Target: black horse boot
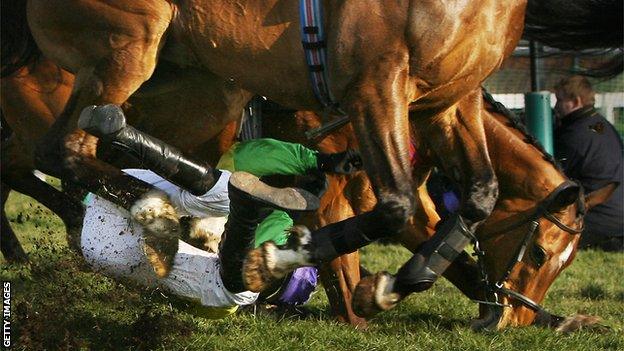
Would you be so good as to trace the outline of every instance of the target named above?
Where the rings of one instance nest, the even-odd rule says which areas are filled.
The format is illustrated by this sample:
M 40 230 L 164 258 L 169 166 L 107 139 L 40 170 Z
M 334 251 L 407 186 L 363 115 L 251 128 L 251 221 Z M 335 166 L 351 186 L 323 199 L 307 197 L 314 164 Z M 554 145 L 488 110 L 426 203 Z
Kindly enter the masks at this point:
M 381 311 L 391 309 L 401 300 L 413 292 L 419 292 L 429 289 L 440 276 L 463 251 L 464 247 L 474 239 L 474 235 L 470 232 L 460 215 L 455 214 L 447 218 L 440 224 L 433 237 L 421 245 L 417 252 L 401 267 L 395 276 L 385 272 L 381 272 L 361 280 L 355 291 L 353 301 L 354 312 L 363 317 L 369 317 Z
M 224 285 L 230 292 L 236 293 L 249 289 L 243 281 L 243 265 L 248 252 L 253 246 L 256 229 L 261 220 L 267 216 L 273 209 L 277 209 L 289 212 L 315 211 L 319 206 L 319 198 L 304 190 L 295 188 L 274 188 L 262 182 L 258 177 L 246 172 L 234 172 L 230 178 L 228 187 L 230 202 L 230 211 L 220 246 L 219 253 L 221 260 L 221 275 Z
M 122 150 L 127 152 L 138 160 L 147 168 L 195 195 L 202 195 L 212 188 L 220 176 L 220 172 L 207 164 L 190 159 L 184 156 L 180 151 L 158 139 L 136 129 L 126 123 L 126 119 L 122 109 L 118 106 L 113 104 L 99 106 L 87 106 L 81 113 L 78 123 L 79 128 Z
M 250 264 L 245 269 L 247 276 L 250 280 L 247 284 L 260 291 L 273 284 L 274 280 L 282 277 L 287 272 L 302 265 L 316 265 L 330 261 L 341 255 L 350 253 L 380 238 L 390 236 L 397 232 L 403 227 L 404 223 L 397 223 L 396 225 L 380 227 L 379 223 L 386 223 L 390 222 L 383 216 L 394 216 L 393 209 L 377 208 L 375 210 L 338 222 L 327 225 L 311 233 L 307 228 L 299 226 L 294 227 L 288 245 L 280 247 L 269 241 L 249 253 L 247 260 Z

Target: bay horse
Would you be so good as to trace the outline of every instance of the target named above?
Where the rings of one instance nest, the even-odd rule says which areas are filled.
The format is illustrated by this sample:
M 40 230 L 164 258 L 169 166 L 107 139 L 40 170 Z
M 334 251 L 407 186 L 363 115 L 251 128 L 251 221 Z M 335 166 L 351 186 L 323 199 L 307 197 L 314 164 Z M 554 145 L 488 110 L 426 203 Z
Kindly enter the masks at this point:
M 151 190 L 150 186 L 123 176 L 120 171 L 98 160 L 80 146 L 85 136 L 76 132 L 76 121 L 84 107 L 95 104 L 123 104 L 154 73 L 157 63 L 164 60 L 214 74 L 230 85 L 264 95 L 283 105 L 299 109 L 321 110 L 310 89 L 298 31 L 299 11 L 296 2 L 269 0 L 240 2 L 195 0 L 189 1 L 60 0 L 56 1 L 29 0 L 12 3 L 17 25 L 12 31 L 21 38 L 28 38 L 25 53 L 38 53 L 34 46 L 55 63 L 76 75 L 74 89 L 65 110 L 39 146 L 37 154 L 38 167 L 51 174 L 79 182 L 93 192 L 127 208 Z M 412 182 L 406 151 L 408 147 L 407 106 L 412 102 L 423 121 L 456 112 L 455 104 L 499 66 L 503 58 L 512 52 L 522 32 L 525 4 L 524 0 L 490 1 L 473 4 L 406 1 L 395 3 L 363 2 L 324 2 L 327 33 L 328 71 L 332 78 L 332 91 L 352 120 L 361 145 L 366 169 L 375 187 L 379 203 L 373 211 L 376 235 L 386 236 L 399 232 L 414 209 L 414 198 L 409 190 Z M 496 201 L 497 186 L 485 147 L 484 135 L 479 123 L 479 115 L 474 115 L 464 129 L 472 138 L 456 135 L 467 161 L 455 166 L 472 185 L 465 188 L 463 214 L 472 227 L 486 217 Z M 178 228 L 174 209 L 166 205 L 158 227 Z M 21 63 L 19 46 L 4 55 L 10 63 Z M 233 110 L 240 111 L 245 104 L 228 101 Z
M 13 113 L 7 115 L 9 124 L 15 128 L 16 146 L 2 150 L 14 150 L 3 158 L 3 179 L 16 179 L 11 174 L 32 175 L 32 150 L 27 147 L 36 136 L 41 134 L 55 117 L 53 106 L 65 102 L 71 89 L 63 88 L 72 82 L 72 76 L 43 58 L 36 64 L 9 79 L 3 79 L 2 107 Z M 501 115 L 501 110 L 485 112 L 484 126 L 497 176 L 505 181 L 500 201 L 523 202 L 522 195 L 535 193 L 528 189 L 517 189 L 528 183 L 521 179 L 523 172 L 510 165 L 528 164 L 532 170 L 531 175 L 536 179 L 550 179 L 556 183 L 561 176 L 551 174 L 554 167 L 551 160 L 545 162 L 543 151 L 533 145 L 516 146 L 517 141 L 531 140 L 526 134 L 504 125 L 512 122 Z M 369 181 L 363 172 L 353 176 L 331 175 L 328 194 L 323 197 L 319 211 L 314 215 L 303 219 L 303 223 L 314 228 L 373 209 L 376 200 Z M 324 269 L 322 275 L 332 306 L 340 318 L 361 326 L 366 322 L 353 314 L 350 307 L 351 292 L 359 280 L 359 270 L 357 255 L 353 254 L 331 262 L 332 269 Z M 321 122 L 320 118 L 311 112 L 299 112 L 294 119 L 279 113 L 264 111 L 263 130 L 269 136 L 296 142 L 306 142 L 305 131 L 318 126 Z M 416 199 L 421 203 L 407 230 L 402 232 L 400 239 L 407 248 L 414 250 L 433 233 L 433 228 L 439 219 L 423 185 L 417 189 Z M 218 142 L 202 139 L 199 132 L 181 144 L 176 137 L 169 140 L 199 157 L 211 157 L 214 164 L 214 157 L 228 149 L 235 137 L 235 124 L 231 124 L 219 135 Z M 445 275 L 468 296 L 474 299 L 483 299 L 483 291 L 477 290 L 479 280 L 473 263 L 465 257 L 452 265 Z M 324 138 L 307 144 L 324 152 L 335 152 L 358 146 L 351 126 L 347 125 Z M 539 303 L 548 287 L 561 270 L 547 270 L 543 277 L 533 272 L 521 276 L 530 277 L 518 283 L 517 290 Z M 173 125 L 165 122 L 172 115 L 151 113 L 152 121 L 144 126 L 149 131 L 164 138 L 178 135 L 185 130 L 185 126 Z M 157 102 L 138 101 L 128 112 L 133 122 L 142 124 L 140 111 L 144 110 L 143 106 L 152 106 L 156 112 L 161 110 L 153 107 L 159 102 L 168 104 L 195 89 L 184 87 L 171 95 L 158 95 Z M 497 324 L 499 328 L 508 325 L 525 325 L 531 323 L 532 311 L 521 306 L 513 306 Z M 414 170 L 418 185 L 423 182 L 435 157 L 431 152 L 434 148 L 428 144 L 419 145 L 421 164 Z M 487 270 L 494 273 L 502 260 L 498 257 L 512 250 L 499 250 L 500 244 L 486 251 L 492 259 L 486 263 Z M 541 227 L 544 236 L 562 240 L 573 238 L 563 236 L 563 231 L 552 225 L 546 230 Z M 566 261 L 561 258 L 562 253 L 553 249 L 547 262 L 571 262 L 572 256 Z M 498 151 L 508 148 L 504 143 L 508 140 L 513 140 L 511 146 L 523 156 L 514 153 L 510 156 Z M 13 114 L 26 106 L 48 107 L 29 113 Z M 500 204 L 495 207 L 492 218 L 510 216 L 510 211 L 500 211 Z M 528 295 L 524 287 L 531 283 L 540 288 Z M 23 164 L 29 158 L 27 154 L 20 155 L 16 150 L 30 151 L 30 163 Z M 469 98 L 460 105 L 460 109 L 472 102 Z M 13 166 L 22 163 L 21 167 L 5 167 L 8 162 Z M 433 135 L 431 128 L 420 132 Z M 200 121 L 205 109 L 195 117 Z M 57 212 L 62 217 L 67 216 L 69 212 Z M 33 197 L 38 198 L 44 195 L 36 192 Z M 571 213 L 574 209 L 571 205 L 566 211 Z M 419 130 L 418 125 L 412 125 L 413 130 Z M 498 226 L 501 222 L 493 222 L 493 226 Z M 516 234 L 511 232 L 500 237 Z M 30 128 L 19 128 L 25 124 Z
M 193 1 L 187 2 L 104 1 L 98 2 L 68 1 L 30 1 L 26 7 L 30 27 L 34 40 L 45 55 L 77 75 L 75 88 L 65 110 L 38 149 L 37 163 L 44 170 L 81 183 L 91 190 L 127 208 L 151 188 L 121 175 L 119 171 L 96 160 L 92 151 L 81 147 L 87 135 L 73 130 L 81 109 L 89 104 L 124 103 L 154 71 L 157 62 L 168 60 L 206 73 L 210 70 L 235 89 L 241 87 L 260 93 L 290 107 L 320 109 L 306 83 L 306 64 L 293 58 L 293 53 L 300 52 L 298 34 L 292 23 L 298 23 L 295 4 L 272 1 L 237 3 Z M 421 122 L 457 115 L 457 102 L 476 87 L 513 49 L 522 31 L 525 1 L 492 1 L 464 7 L 451 3 L 406 2 L 397 4 L 327 3 L 330 63 L 334 94 L 351 117 L 365 156 L 365 165 L 379 200 L 371 215 L 378 227 L 370 228 L 382 237 L 400 232 L 414 208 L 414 198 L 410 190 L 412 178 L 405 152 L 408 148 L 407 105 L 411 102 Z M 475 100 L 472 117 L 459 125 L 453 122 L 446 131 L 457 156 L 441 160 L 457 180 L 464 182 L 462 215 L 472 229 L 489 214 L 496 201 L 497 185 L 486 149 L 485 138 L 480 119 L 480 100 Z M 173 211 L 166 211 L 165 221 L 176 222 Z M 233 111 L 240 111 L 241 105 L 227 100 Z M 25 12 L 16 17 L 24 22 Z M 363 34 L 360 28 L 373 28 Z M 240 71 L 253 73 L 241 76 Z
M 228 84 L 264 95 L 283 105 L 299 109 L 321 110 L 308 85 L 308 68 L 303 58 L 298 28 L 297 3 L 272 0 L 240 2 L 195 0 L 189 1 L 60 0 L 55 1 L 10 2 L 17 24 L 12 31 L 16 37 L 29 39 L 25 45 L 7 46 L 8 70 L 28 61 L 28 56 L 40 50 L 47 57 L 76 76 L 73 92 L 63 113 L 37 148 L 38 168 L 64 179 L 70 179 L 125 208 L 130 208 L 153 190 L 149 185 L 123 175 L 118 169 L 96 159 L 94 153 L 80 146 L 89 136 L 75 130 L 78 117 L 85 107 L 95 104 L 123 104 L 153 74 L 158 62 L 165 60 L 215 74 Z M 379 201 L 372 211 L 326 229 L 336 231 L 348 223 L 364 238 L 373 240 L 399 233 L 415 210 L 415 200 L 411 190 L 412 180 L 407 152 L 409 148 L 407 110 L 409 104 L 422 123 L 457 114 L 457 103 L 480 84 L 514 49 L 522 33 L 526 0 L 487 1 L 474 3 L 405 0 L 397 3 L 323 1 L 328 39 L 322 42 L 329 56 L 327 71 L 332 78 L 331 92 L 350 117 L 362 149 L 364 164 Z M 488 154 L 480 117 L 480 100 L 475 102 L 470 119 L 447 125 L 446 137 L 454 141 L 453 156 L 441 160 L 457 182 L 462 182 L 462 205 L 460 213 L 468 231 L 472 232 L 490 213 L 496 202 L 498 187 Z M 135 217 L 152 232 L 180 230 L 175 211 L 168 202 L 158 208 L 136 207 Z M 227 101 L 233 111 L 240 111 L 245 104 Z
M 485 94 L 483 126 L 488 144 L 488 151 L 501 186 L 498 201 L 491 214 L 475 233 L 485 254 L 481 267 L 465 252 L 444 272 L 445 277 L 472 300 L 487 301 L 490 287 L 483 284 L 484 274 L 491 282 L 499 282 L 507 289 L 521 294 L 536 304 L 541 303 L 548 289 L 562 270 L 572 263 L 576 253 L 583 212 L 606 200 L 614 189 L 610 185 L 585 196 L 578 187 L 569 187 L 561 191 L 559 186 L 569 182 L 556 162 L 524 128 L 522 124 L 504 107 Z M 404 246 L 413 252 L 432 236 L 440 219 L 424 184 L 432 167 L 441 165 L 440 159 L 448 154 L 436 142 L 447 121 L 439 120 L 425 126 L 412 120 L 412 132 L 427 135 L 416 147 L 418 162 L 413 169 L 416 187 L 414 191 L 419 205 L 408 226 L 395 237 Z M 560 331 L 569 331 L 598 322 L 597 318 L 579 315 L 562 318 L 532 307 L 512 295 L 500 292 L 499 306 L 481 305 L 479 318 L 472 323 L 475 329 L 501 329 L 509 326 L 542 325 L 556 328 Z M 376 199 L 369 180 L 363 172 L 343 179 L 333 179 L 319 211 L 313 215 L 317 225 L 333 213 L 354 215 L 368 211 L 375 206 Z M 275 114 L 263 122 L 263 127 L 270 135 L 292 141 L 303 141 L 305 130 L 317 127 L 322 120 L 312 112 L 298 112 L 295 121 Z M 323 151 L 336 151 L 336 146 L 353 147 L 356 143 L 352 128 L 348 125 L 330 134 L 317 147 Z M 349 288 L 358 283 L 357 261 L 336 267 L 335 275 L 340 276 L 343 298 L 335 301 L 350 301 L 353 293 Z M 478 90 L 459 103 L 459 112 L 470 111 L 475 97 L 481 99 L 482 92 Z M 356 300 L 363 298 L 356 293 L 354 305 L 363 304 L 365 309 L 357 312 L 366 314 L 373 297 L 364 296 L 363 303 Z M 524 243 L 526 252 L 521 261 L 510 268 L 509 263 L 514 261 L 514 255 Z M 380 279 L 378 274 L 364 277 L 360 285 L 376 285 Z M 540 206 L 550 206 L 547 213 L 537 217 Z M 528 237 L 534 221 L 538 224 L 535 233 Z M 307 224 L 314 228 L 315 223 L 308 218 Z M 470 118 L 468 114 L 460 113 L 459 118 Z
M 488 300 L 487 295 L 495 291 L 500 299 L 500 305 L 481 305 L 481 317 L 472 324 L 477 329 L 499 329 L 509 326 L 528 325 L 532 323 L 555 327 L 562 331 L 568 331 L 586 324 L 596 323 L 596 319 L 583 316 L 573 316 L 567 319 L 551 315 L 531 305 L 541 303 L 549 287 L 555 279 L 574 259 L 583 222 L 583 215 L 590 208 L 606 200 L 614 190 L 612 183 L 590 194 L 583 194 L 582 189 L 567 179 L 556 162 L 504 107 L 485 94 L 483 109 L 483 125 L 494 170 L 500 185 L 499 198 L 491 214 L 479 227 L 475 233 L 479 246 L 475 246 L 475 253 L 485 255 L 479 258 L 484 264 L 475 266 L 466 258 L 458 260 L 445 276 L 471 298 L 477 300 Z M 445 121 L 437 121 L 438 126 L 412 123 L 413 131 L 429 136 L 416 148 L 424 151 L 423 165 L 414 171 L 423 172 L 427 167 L 426 163 L 440 167 L 446 172 L 439 160 L 447 155 L 437 143 L 436 133 L 442 133 Z M 401 234 L 401 242 L 413 252 L 420 243 L 413 238 L 425 238 L 430 231 L 413 232 L 417 227 L 411 227 L 411 232 Z M 459 119 L 470 118 L 464 111 L 469 111 L 473 102 L 467 97 L 459 103 Z M 379 275 L 365 278 L 361 285 L 373 284 L 380 279 Z M 476 91 L 472 96 L 481 98 L 481 91 Z M 494 285 L 502 286 L 504 290 L 492 289 Z M 364 306 L 368 305 L 370 298 L 364 298 Z M 478 283 L 485 278 L 489 284 Z

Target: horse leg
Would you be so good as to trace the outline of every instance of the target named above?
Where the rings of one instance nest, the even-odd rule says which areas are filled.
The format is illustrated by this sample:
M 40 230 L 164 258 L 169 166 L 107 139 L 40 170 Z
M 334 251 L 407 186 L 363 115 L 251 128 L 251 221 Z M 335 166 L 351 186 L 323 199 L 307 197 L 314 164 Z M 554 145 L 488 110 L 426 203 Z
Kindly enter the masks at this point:
M 321 280 L 325 289 L 331 307 L 333 312 L 340 321 L 346 322 L 360 329 L 364 329 L 368 326 L 366 320 L 356 315 L 352 308 L 352 294 L 360 278 L 359 254 L 356 252 L 343 255 L 328 263 L 322 264 L 319 271 Z
M 35 160 L 38 168 L 79 184 L 90 191 L 131 211 L 134 217 L 149 233 L 170 238 L 176 237 L 179 231 L 178 215 L 163 192 L 153 190 L 152 186 L 135 178 L 125 175 L 119 170 L 95 158 L 96 138 L 76 129 L 78 118 L 85 107 L 95 104 L 122 104 L 153 72 L 162 38 L 172 16 L 172 7 L 166 3 L 133 3 L 134 12 L 119 12 L 119 16 L 100 16 L 98 7 L 88 8 L 89 3 L 79 8 L 72 8 L 72 4 L 62 12 L 47 2 L 36 2 L 28 6 L 29 16 L 34 18 L 30 26 L 34 36 L 45 55 L 64 62 L 76 72 L 74 89 L 64 110 L 37 146 Z M 156 270 L 159 277 L 168 274 L 176 247 L 172 247 L 167 254 L 162 255 L 164 263 Z M 79 33 L 73 32 L 77 19 L 83 27 Z M 108 32 L 102 33 L 102 23 L 105 19 Z M 84 36 L 81 32 L 100 33 L 96 36 Z M 64 41 L 65 36 L 74 36 L 75 41 Z M 62 25 L 66 23 L 72 23 L 66 29 Z M 94 51 L 85 46 L 100 48 Z M 60 48 L 68 48 L 66 53 Z M 74 15 L 81 12 L 80 18 Z M 66 15 L 75 11 L 73 16 Z
M 53 4 L 43 1 L 33 1 L 28 7 L 29 26 L 36 41 L 45 56 L 70 68 L 75 73 L 74 88 L 63 111 L 36 147 L 35 158 L 37 168 L 49 174 L 78 183 L 95 193 L 125 208 L 129 208 L 143 195 L 152 188 L 147 184 L 137 181 L 95 158 L 96 139 L 77 129 L 77 122 L 83 109 L 94 104 L 115 104 L 120 105 L 148 79 L 154 70 L 162 38 L 172 16 L 172 9 L 169 4 L 138 1 L 133 4 L 133 11 L 125 11 L 126 7 L 120 7 L 116 16 L 102 16 L 103 9 L 96 4 L 78 4 L 70 3 L 61 11 Z
M 79 248 L 76 244 L 82 226 L 83 212 L 83 207 L 79 201 L 75 201 L 65 194 L 47 183 L 36 177 L 33 173 L 31 155 L 21 140 L 16 133 L 15 138 L 10 139 L 3 143 L 1 153 L 1 166 L 0 171 L 3 183 L 7 185 L 11 189 L 31 197 L 47 207 L 61 218 L 66 226 L 70 247 L 74 249 Z
M 365 319 L 356 315 L 352 307 L 352 294 L 360 279 L 359 253 L 357 252 L 342 255 L 328 263 L 321 265 L 320 270 L 320 277 L 326 292 L 332 310 L 339 320 L 343 321 L 362 329 L 368 327 Z M 333 196 L 328 207 L 323 210 L 322 218 L 318 221 L 322 224 L 336 222 L 340 220 L 372 210 L 376 202 L 369 179 L 361 172 L 353 176 L 348 176 L 348 180 L 344 188 L 340 187 L 340 181 L 334 177 L 334 181 L 329 184 L 337 184 L 337 190 L 331 189 L 326 193 Z M 321 201 L 327 201 L 324 197 Z
M 4 181 L 2 176 L 3 181 L 0 187 L 1 204 L 0 243 L 0 250 L 7 262 L 27 262 L 28 258 L 17 237 L 11 227 L 5 211 L 5 206 L 11 189 Z M 7 169 L 5 163 L 6 158 L 4 154 L 9 147 L 13 133 L 6 121 L 4 117 L 4 111 L 0 110 L 2 138 L 2 154 L 0 159 L 2 163 L 0 171 L 3 171 Z
M 447 137 L 432 137 L 430 146 L 436 155 L 438 163 L 461 189 L 462 204 L 459 210 L 459 215 L 464 221 L 470 233 L 474 233 L 478 225 L 491 214 L 498 198 L 498 183 L 492 166 L 487 148 L 482 114 L 484 110 L 481 90 L 478 89 L 460 101 L 459 105 L 453 114 L 445 118 L 440 118 L 426 130 L 427 135 Z M 443 275 L 469 298 L 475 300 L 485 300 L 486 291 L 482 287 L 480 270 L 476 262 L 468 253 L 458 246 L 456 251 L 460 251 Z M 480 316 L 491 312 L 491 307 L 480 303 Z
M 482 117 L 483 105 L 481 90 L 477 90 L 461 100 L 459 104 L 440 115 L 424 131 L 430 138 L 428 142 L 438 163 L 443 169 L 460 188 L 462 201 L 459 212 L 472 232 L 478 224 L 490 215 L 498 197 L 498 183 L 489 156 Z
M 5 205 L 9 194 L 12 189 L 3 183 L 1 188 L 0 188 L 2 212 L 1 211 L 0 236 L 1 234 L 0 247 L 1 251 L 4 257 L 7 262 L 28 262 L 28 257 L 21 245 L 17 237 L 13 231 L 7 218 L 5 210 Z
M 18 173 L 14 173 L 15 177 L 8 178 L 3 173 L 3 181 L 10 185 L 14 190 L 31 197 L 39 202 L 49 209 L 61 218 L 66 227 L 69 247 L 77 252 L 80 252 L 80 235 L 84 213 L 84 209 L 81 203 L 75 201 L 64 193 L 36 177 L 30 172 L 22 172 Z
M 448 217 L 439 225 L 435 234 L 421 246 L 411 259 L 400 268 L 396 276 L 382 272 L 361 281 L 356 290 L 354 301 L 358 314 L 368 316 L 394 307 L 401 300 L 411 293 L 428 289 L 462 252 L 464 248 L 474 237 L 472 233 L 478 224 L 488 216 L 495 205 L 498 193 L 498 186 L 487 151 L 484 132 L 480 114 L 482 101 L 478 91 L 467 98 L 470 103 L 469 108 L 460 111 L 471 118 L 463 118 L 457 106 L 453 106 L 440 114 L 428 128 L 429 142 L 432 150 L 438 158 L 438 162 L 462 187 L 464 200 L 459 214 Z
M 419 204 L 409 226 L 400 234 L 399 239 L 402 245 L 415 254 L 421 245 L 432 237 L 435 233 L 435 227 L 440 219 L 436 211 L 435 206 L 428 193 L 424 184 L 418 188 L 416 200 Z M 471 258 L 467 252 L 463 251 L 449 266 L 442 275 L 470 299 L 483 299 L 483 292 L 481 288 L 479 271 L 475 260 Z
M 278 249 L 273 242 L 264 243 L 261 247 L 250 252 L 246 269 L 247 285 L 262 289 L 284 274 L 300 265 L 316 264 L 329 261 L 343 254 L 349 253 L 377 239 L 394 235 L 404 227 L 414 208 L 414 200 L 409 155 L 407 108 L 409 100 L 407 89 L 409 79 L 407 57 L 398 50 L 381 56 L 377 62 L 368 67 L 345 100 L 345 106 L 352 120 L 360 145 L 366 171 L 375 187 L 378 202 L 372 211 L 326 226 L 307 236 L 305 231 L 293 231 L 301 236 L 298 244 L 285 249 Z

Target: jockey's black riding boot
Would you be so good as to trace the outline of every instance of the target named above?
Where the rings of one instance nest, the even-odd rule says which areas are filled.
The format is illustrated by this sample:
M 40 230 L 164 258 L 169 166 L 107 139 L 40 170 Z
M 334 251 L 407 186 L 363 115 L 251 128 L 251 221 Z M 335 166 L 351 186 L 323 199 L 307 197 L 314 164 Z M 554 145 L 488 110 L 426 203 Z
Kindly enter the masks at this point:
M 122 109 L 116 105 L 110 104 L 108 105 L 86 107 L 82 112 L 78 123 L 80 128 L 97 137 L 103 142 L 111 143 L 115 147 L 122 149 L 138 159 L 143 165 L 161 176 L 196 195 L 202 195 L 212 188 L 220 176 L 220 172 L 207 164 L 189 159 L 183 155 L 180 151 L 158 139 L 138 130 L 127 124 Z
M 449 266 L 463 251 L 464 247 L 469 244 L 474 237 L 467 227 L 462 217 L 456 214 L 448 217 L 440 224 L 433 237 L 424 243 L 412 257 L 412 258 L 401 267 L 396 276 L 396 281 L 393 291 L 405 296 L 410 293 L 422 291 L 430 288 L 439 277 Z
M 265 208 L 261 208 L 250 199 L 228 184 L 229 195 L 230 199 L 230 211 L 223 235 L 219 247 L 219 253 L 221 264 L 220 272 L 222 280 L 225 287 L 229 291 L 235 293 L 246 290 L 243 281 L 241 272 L 244 260 L 249 249 L 253 247 L 255 236 L 255 231 L 260 221 L 269 213 Z
M 236 172 L 231 175 L 228 185 L 230 204 L 230 211 L 220 245 L 219 254 L 221 261 L 221 277 L 225 287 L 231 292 L 236 293 L 247 290 L 243 282 L 242 269 L 247 253 L 253 246 L 255 238 L 255 231 L 260 221 L 264 219 L 274 208 L 290 212 L 313 211 L 319 207 L 319 199 L 305 190 L 294 188 L 276 188 L 266 185 L 257 177 L 245 172 Z

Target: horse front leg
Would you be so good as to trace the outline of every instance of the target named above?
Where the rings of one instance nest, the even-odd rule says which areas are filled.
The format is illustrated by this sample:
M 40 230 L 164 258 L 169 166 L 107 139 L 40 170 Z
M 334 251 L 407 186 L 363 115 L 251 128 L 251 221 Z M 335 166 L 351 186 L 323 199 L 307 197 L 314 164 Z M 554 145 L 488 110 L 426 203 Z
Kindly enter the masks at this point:
M 439 223 L 440 219 L 433 202 L 424 183 L 417 190 L 417 210 L 406 230 L 402 232 L 399 238 L 400 243 L 413 253 L 417 252 L 423 243 L 430 239 L 435 233 L 435 227 Z M 474 300 L 484 300 L 482 285 L 480 283 L 480 273 L 475 260 L 466 252 L 464 251 L 454 260 L 444 272 L 443 276 L 463 293 L 468 298 Z
M 479 94 L 475 93 L 466 98 L 467 107 L 460 110 L 454 106 L 432 119 L 427 130 L 428 142 L 436 156 L 438 163 L 461 185 L 463 202 L 458 215 L 451 215 L 438 225 L 436 233 L 422 245 L 410 260 L 401 267 L 396 275 L 382 272 L 361 281 L 355 293 L 354 308 L 359 315 L 368 316 L 393 308 L 397 303 L 411 293 L 423 291 L 430 288 L 434 283 L 460 255 L 466 259 L 463 249 L 474 238 L 473 231 L 491 213 L 498 196 L 498 184 L 488 154 L 480 112 L 482 102 Z
M 339 256 L 330 262 L 322 265 L 319 270 L 321 280 L 325 289 L 332 310 L 339 320 L 349 323 L 359 329 L 367 329 L 367 321 L 363 318 L 356 315 L 352 308 L 352 294 L 360 279 L 360 267 L 359 252 L 355 252 Z M 376 202 L 370 182 L 363 171 L 346 177 L 346 183 L 334 176 L 330 176 L 330 188 L 321 201 L 321 210 L 317 214 L 316 222 L 321 226 L 348 218 L 372 210 Z M 322 203 L 330 203 L 325 207 Z
M 330 261 L 341 255 L 353 252 L 377 239 L 395 235 L 403 229 L 414 210 L 414 201 L 409 153 L 408 122 L 407 116 L 409 79 L 407 57 L 396 51 L 381 57 L 364 71 L 346 98 L 344 105 L 352 120 L 360 146 L 365 169 L 372 182 L 378 202 L 372 211 L 328 225 L 312 232 L 295 228 L 294 233 L 299 236 L 299 240 L 293 240 L 294 244 L 286 248 L 278 248 L 273 242 L 267 242 L 257 249 L 250 252 L 245 269 L 246 283 L 250 290 L 261 291 L 275 279 L 302 265 L 314 265 Z
M 489 155 L 482 116 L 483 102 L 480 88 L 463 99 L 455 106 L 436 117 L 434 122 L 424 129 L 425 135 L 430 135 L 429 143 L 435 155 L 436 162 L 451 179 L 458 185 L 461 192 L 461 203 L 459 212 L 469 230 L 474 231 L 479 224 L 490 215 L 498 198 L 498 182 Z

